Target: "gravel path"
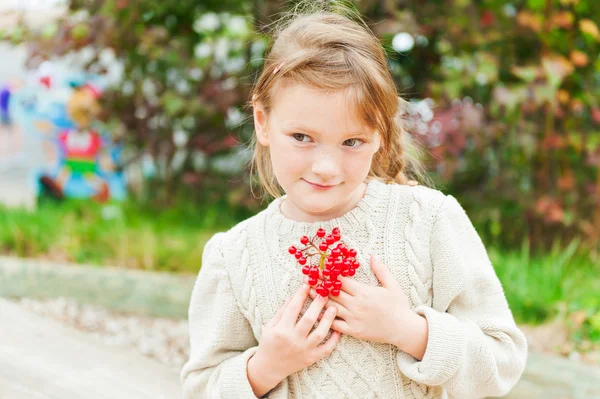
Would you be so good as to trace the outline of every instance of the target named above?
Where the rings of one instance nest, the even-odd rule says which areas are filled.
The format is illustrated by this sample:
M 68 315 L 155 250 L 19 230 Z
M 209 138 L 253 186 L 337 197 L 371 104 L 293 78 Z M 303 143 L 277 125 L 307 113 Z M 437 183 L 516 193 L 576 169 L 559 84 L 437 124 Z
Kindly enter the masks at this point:
M 135 347 L 141 354 L 159 361 L 169 367 L 179 371 L 189 356 L 189 333 L 187 320 L 181 320 L 141 316 L 108 310 L 99 306 L 79 304 L 72 299 L 62 298 L 47 300 L 39 300 L 27 298 L 8 298 L 24 308 L 30 310 L 39 315 L 53 318 L 71 326 L 99 337 L 107 344 Z M 578 363 L 593 365 L 600 365 L 600 350 L 592 350 L 586 353 L 580 353 L 573 349 L 563 325 L 555 323 L 537 327 L 521 326 L 528 339 L 530 351 L 560 355 Z
M 14 299 L 8 298 L 17 304 L 39 315 L 53 318 L 71 326 L 99 337 L 107 344 L 115 346 L 127 346 L 136 348 L 141 354 L 156 360 L 175 370 L 179 371 L 189 356 L 189 336 L 187 320 L 177 320 L 165 318 L 156 318 L 132 315 L 110 311 L 100 307 L 89 305 L 81 305 L 70 299 L 62 298 L 47 300 L 39 300 L 27 298 Z

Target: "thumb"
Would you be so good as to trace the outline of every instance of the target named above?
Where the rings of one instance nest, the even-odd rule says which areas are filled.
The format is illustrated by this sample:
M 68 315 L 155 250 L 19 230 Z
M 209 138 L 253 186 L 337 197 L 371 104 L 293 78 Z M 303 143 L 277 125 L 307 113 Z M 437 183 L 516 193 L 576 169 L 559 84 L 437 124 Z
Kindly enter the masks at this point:
M 389 287 L 395 283 L 395 279 L 390 272 L 387 267 L 380 259 L 377 255 L 373 254 L 371 257 L 371 268 L 374 274 L 381 283 L 383 287 Z

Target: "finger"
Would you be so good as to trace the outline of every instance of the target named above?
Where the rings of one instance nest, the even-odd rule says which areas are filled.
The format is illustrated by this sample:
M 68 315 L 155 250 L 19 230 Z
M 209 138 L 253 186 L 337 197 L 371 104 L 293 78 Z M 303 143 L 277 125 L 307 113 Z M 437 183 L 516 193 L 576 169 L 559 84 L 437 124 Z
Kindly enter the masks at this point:
M 338 318 L 337 318 L 332 322 L 331 327 L 331 329 L 343 334 L 352 335 L 352 330 L 349 325 L 346 321 Z
M 280 320 L 283 314 L 291 299 L 289 296 L 284 303 L 279 309 L 275 315 L 267 324 L 267 326 L 272 326 L 277 324 Z
M 371 257 L 371 261 L 370 263 L 373 273 L 377 278 L 380 282 L 382 286 L 387 288 L 391 286 L 395 283 L 395 279 L 387 267 L 380 259 L 377 255 L 373 254 Z
M 308 296 L 309 286 L 305 284 L 303 284 L 294 295 L 291 299 L 282 316 L 280 322 L 293 328 L 295 325 L 301 310 Z
M 357 300 L 352 296 L 343 290 L 340 290 L 340 292 L 338 296 L 336 296 L 330 295 L 330 299 L 335 302 L 343 306 L 348 309 L 352 307 L 352 302 Z
M 319 324 L 315 329 L 308 337 L 308 341 L 312 343 L 313 345 L 317 345 L 323 341 L 330 329 L 331 325 L 335 318 L 337 312 L 335 307 L 330 307 L 324 314 Z
M 350 312 L 347 307 L 337 300 L 338 297 L 329 296 L 329 299 L 325 305 L 326 308 L 330 308 L 331 306 L 335 306 L 337 310 L 337 316 L 346 319 L 350 316 Z M 312 299 L 314 299 L 318 296 L 321 297 L 315 291 L 314 289 L 311 289 L 309 294 Z M 344 293 L 347 298 L 351 298 L 350 296 Z M 340 297 L 342 294 L 340 292 Z
M 332 353 L 335 348 L 340 340 L 341 334 L 335 330 L 331 335 L 329 339 L 323 344 L 317 347 L 317 352 L 318 360 L 325 357 Z
M 320 298 L 315 298 L 307 310 L 298 322 L 295 329 L 301 338 L 306 338 L 313 326 L 314 326 L 321 311 L 324 307 L 326 302 L 327 302 L 327 298 L 318 296 Z
M 338 280 L 342 282 L 341 292 L 342 291 L 352 296 L 355 296 L 363 290 L 365 285 L 352 278 L 348 277 L 338 276 Z

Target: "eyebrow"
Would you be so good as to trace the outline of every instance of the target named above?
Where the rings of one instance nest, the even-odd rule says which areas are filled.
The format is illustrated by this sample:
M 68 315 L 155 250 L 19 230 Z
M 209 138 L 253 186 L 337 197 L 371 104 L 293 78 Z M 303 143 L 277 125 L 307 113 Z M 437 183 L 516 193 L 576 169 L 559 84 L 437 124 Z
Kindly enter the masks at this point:
M 286 127 L 286 130 L 300 130 L 308 132 L 313 133 L 319 134 L 319 132 L 307 127 L 299 125 L 292 125 Z M 361 136 L 368 137 L 368 134 L 364 131 L 358 131 L 354 132 L 350 132 L 344 133 L 344 136 L 351 137 L 359 137 Z

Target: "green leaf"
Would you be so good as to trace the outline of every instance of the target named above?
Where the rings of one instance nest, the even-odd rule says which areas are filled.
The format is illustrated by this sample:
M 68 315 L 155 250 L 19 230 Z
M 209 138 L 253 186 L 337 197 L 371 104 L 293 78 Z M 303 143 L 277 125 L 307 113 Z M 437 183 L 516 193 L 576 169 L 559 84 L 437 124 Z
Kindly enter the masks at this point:
M 47 40 L 53 38 L 57 33 L 58 29 L 58 25 L 55 23 L 50 23 L 44 25 L 41 30 L 41 36 L 42 38 Z
M 186 103 L 184 99 L 178 96 L 172 92 L 166 92 L 162 99 L 162 102 L 165 108 L 165 112 L 171 117 L 177 114 L 184 109 Z
M 539 66 L 530 66 L 524 67 L 514 66 L 510 69 L 512 73 L 524 81 L 530 83 L 535 80 L 539 73 Z
M 71 31 L 71 34 L 74 40 L 81 40 L 87 38 L 89 34 L 89 28 L 85 23 L 81 23 L 74 26 Z
M 543 10 L 545 4 L 545 0 L 527 0 L 527 6 L 531 9 L 535 11 L 539 11 Z

